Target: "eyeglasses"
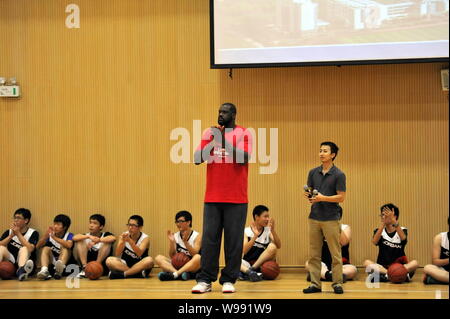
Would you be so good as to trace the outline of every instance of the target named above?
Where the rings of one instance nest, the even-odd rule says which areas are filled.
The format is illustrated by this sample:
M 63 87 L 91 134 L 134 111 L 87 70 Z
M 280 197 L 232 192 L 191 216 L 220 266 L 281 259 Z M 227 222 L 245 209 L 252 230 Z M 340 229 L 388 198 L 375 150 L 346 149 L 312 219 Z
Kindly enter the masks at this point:
M 175 222 L 176 224 L 186 222 L 186 220 L 176 220 Z
M 136 228 L 140 226 L 136 224 L 129 224 L 129 223 L 125 225 L 128 227 L 136 227 Z

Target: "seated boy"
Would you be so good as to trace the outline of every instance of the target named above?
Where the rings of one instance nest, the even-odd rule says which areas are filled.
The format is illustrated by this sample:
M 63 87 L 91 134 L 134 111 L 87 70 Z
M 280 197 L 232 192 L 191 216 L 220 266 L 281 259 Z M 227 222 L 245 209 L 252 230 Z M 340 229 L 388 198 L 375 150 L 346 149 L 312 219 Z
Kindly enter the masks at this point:
M 21 208 L 16 210 L 13 216 L 13 222 L 10 228 L 4 232 L 0 239 L 0 261 L 9 261 L 15 265 L 18 269 L 16 273 L 18 280 L 22 281 L 27 279 L 29 275 L 33 270 L 36 259 L 36 251 L 35 246 L 39 239 L 39 235 L 36 230 L 28 226 L 31 218 L 31 212 L 27 209 Z
M 424 268 L 424 275 L 423 282 L 426 284 L 449 284 L 449 271 L 450 267 L 449 262 L 449 232 L 442 232 L 435 236 L 433 243 L 432 260 L 432 264 L 426 265 Z
M 387 270 L 392 263 L 401 263 L 407 269 L 408 273 L 407 281 L 410 281 L 415 272 L 418 267 L 418 262 L 415 260 L 408 262 L 404 249 L 407 243 L 407 228 L 400 226 L 398 222 L 399 214 L 399 208 L 393 204 L 385 204 L 380 209 L 381 223 L 379 227 L 374 230 L 374 235 L 372 241 L 373 244 L 379 246 L 379 253 L 376 263 L 370 260 L 366 260 L 364 263 L 365 269 L 370 269 L 374 272 L 379 272 L 381 282 L 385 282 L 389 281 L 387 274 Z
M 258 273 L 259 269 L 264 262 L 276 259 L 277 250 L 281 248 L 281 241 L 275 230 L 275 224 L 274 219 L 270 218 L 269 213 L 269 209 L 263 205 L 258 205 L 253 210 L 253 218 L 254 220 L 251 225 L 244 230 L 243 257 L 242 263 L 240 268 L 241 272 L 239 279 L 244 280 L 248 279 L 253 282 L 262 280 L 263 279 L 262 275 Z
M 82 268 L 81 272 L 78 275 L 79 278 L 85 278 L 85 268 L 87 264 L 92 261 L 96 261 L 102 264 L 104 271 L 103 275 L 107 275 L 109 271 L 106 265 L 106 258 L 112 255 L 112 246 L 116 239 L 112 233 L 108 232 L 102 232 L 105 225 L 105 217 L 100 214 L 94 214 L 89 217 L 89 232 L 82 234 L 78 234 L 73 237 L 73 240 L 75 244 L 75 248 L 74 252 L 75 258 Z
M 115 251 L 115 257 L 108 257 L 106 260 L 106 266 L 110 269 L 109 278 L 111 279 L 138 278 L 147 278 L 149 275 L 153 266 L 153 259 L 148 255 L 149 249 L 149 239 L 148 235 L 142 232 L 143 222 L 144 222 L 142 217 L 138 215 L 134 215 L 129 218 L 127 225 L 128 230 L 121 235 Z
M 187 211 L 179 211 L 175 217 L 175 222 L 179 231 L 174 234 L 168 229 L 167 234 L 169 241 L 169 257 L 158 255 L 155 259 L 156 263 L 160 266 L 163 271 L 158 274 L 158 278 L 162 281 L 173 280 L 179 277 L 184 280 L 194 279 L 197 271 L 200 269 L 200 263 L 201 257 L 199 253 L 201 246 L 201 237 L 198 232 L 192 229 L 192 215 Z M 191 259 L 177 271 L 171 263 L 171 258 L 177 253 L 181 252 L 185 254 Z
M 38 279 L 43 280 L 47 280 L 53 277 L 55 279 L 60 279 L 65 273 L 66 266 L 72 256 L 73 238 L 73 234 L 68 231 L 71 224 L 71 220 L 67 215 L 59 214 L 53 219 L 53 225 L 49 227 L 47 231 L 39 241 L 36 246 L 37 249 L 42 248 L 40 259 L 41 269 L 37 276 Z

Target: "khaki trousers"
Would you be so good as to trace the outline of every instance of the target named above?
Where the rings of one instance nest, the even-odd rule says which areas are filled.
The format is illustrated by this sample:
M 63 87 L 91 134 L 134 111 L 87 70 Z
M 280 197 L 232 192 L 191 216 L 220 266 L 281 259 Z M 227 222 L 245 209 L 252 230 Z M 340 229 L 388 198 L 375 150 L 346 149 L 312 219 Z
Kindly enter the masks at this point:
M 332 259 L 332 279 L 333 283 L 332 286 L 341 286 L 343 282 L 343 277 L 342 273 L 343 267 L 342 261 L 340 240 L 341 224 L 339 220 L 331 221 L 320 221 L 312 219 L 309 219 L 309 230 L 310 252 L 309 266 L 311 278 L 311 284 L 321 289 L 321 283 L 320 279 L 321 273 L 321 258 L 323 242 L 323 238 L 326 238 Z

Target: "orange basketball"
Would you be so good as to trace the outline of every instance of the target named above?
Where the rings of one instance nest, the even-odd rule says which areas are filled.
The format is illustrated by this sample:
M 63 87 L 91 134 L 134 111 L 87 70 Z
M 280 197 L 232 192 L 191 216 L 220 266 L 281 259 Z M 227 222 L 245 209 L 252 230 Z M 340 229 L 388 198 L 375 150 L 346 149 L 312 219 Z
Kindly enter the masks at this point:
M 100 262 L 94 261 L 92 261 L 88 263 L 85 268 L 85 273 L 86 277 L 92 280 L 95 280 L 102 276 L 103 272 L 103 267 Z
M 399 263 L 393 263 L 393 264 L 389 266 L 387 273 L 389 280 L 393 283 L 401 283 L 406 281 L 408 272 L 406 268 L 403 265 Z
M 261 271 L 264 279 L 266 279 L 271 280 L 276 279 L 280 272 L 280 268 L 277 262 L 273 261 L 266 261 L 261 267 Z
M 181 252 L 178 252 L 172 257 L 171 262 L 173 267 L 178 270 L 182 267 L 190 260 L 189 256 Z
M 0 263 L 0 278 L 5 280 L 10 279 L 11 279 L 15 276 L 16 270 L 16 269 L 15 265 L 8 261 L 3 261 L 1 262 Z

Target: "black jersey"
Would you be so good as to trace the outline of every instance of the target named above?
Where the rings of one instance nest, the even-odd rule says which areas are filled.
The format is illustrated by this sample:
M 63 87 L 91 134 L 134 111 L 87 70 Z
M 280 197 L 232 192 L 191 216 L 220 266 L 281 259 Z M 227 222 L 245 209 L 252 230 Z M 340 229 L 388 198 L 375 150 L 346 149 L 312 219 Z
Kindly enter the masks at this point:
M 377 263 L 387 268 L 399 258 L 406 256 L 404 249 L 407 243 L 407 238 L 402 241 L 396 230 L 391 233 L 387 233 L 386 228 L 384 228 L 381 236 L 377 244 L 379 248 L 379 253 L 377 259 Z M 407 236 L 407 228 L 401 227 L 406 236 Z M 374 229 L 374 236 L 377 231 L 379 229 Z
M 6 249 L 10 252 L 14 259 L 9 261 L 15 264 L 18 262 L 18 255 L 19 251 L 23 246 L 17 236 L 14 236 L 9 242 Z M 36 245 L 39 239 L 39 233 L 35 229 L 30 228 L 24 233 L 21 234 L 30 244 Z M 0 240 L 3 240 L 8 237 L 12 232 L 11 228 L 4 232 Z M 34 249 L 29 258 L 35 261 L 36 259 L 36 249 Z
M 449 257 L 449 232 L 443 232 L 439 235 L 441 235 L 441 244 L 440 259 L 448 259 Z M 448 264 L 442 267 L 447 271 L 449 271 L 450 267 L 450 265 Z
M 321 258 L 322 262 L 326 264 L 329 269 L 331 269 L 332 265 L 332 259 L 328 246 L 326 239 L 324 238 L 322 249 L 322 254 Z M 348 264 L 350 263 L 349 250 L 349 244 L 346 245 L 341 247 L 341 252 L 343 264 Z M 341 231 L 344 231 L 348 226 L 349 225 L 341 224 Z
M 149 249 L 147 248 L 141 256 L 138 256 L 133 250 L 131 246 L 128 242 L 125 242 L 125 246 L 121 256 L 121 260 L 122 258 L 130 268 L 131 267 L 138 262 L 144 258 L 148 256 Z M 136 242 L 136 246 L 140 246 L 140 245 L 144 239 L 148 237 L 148 235 L 144 233 L 141 232 L 140 236 Z

